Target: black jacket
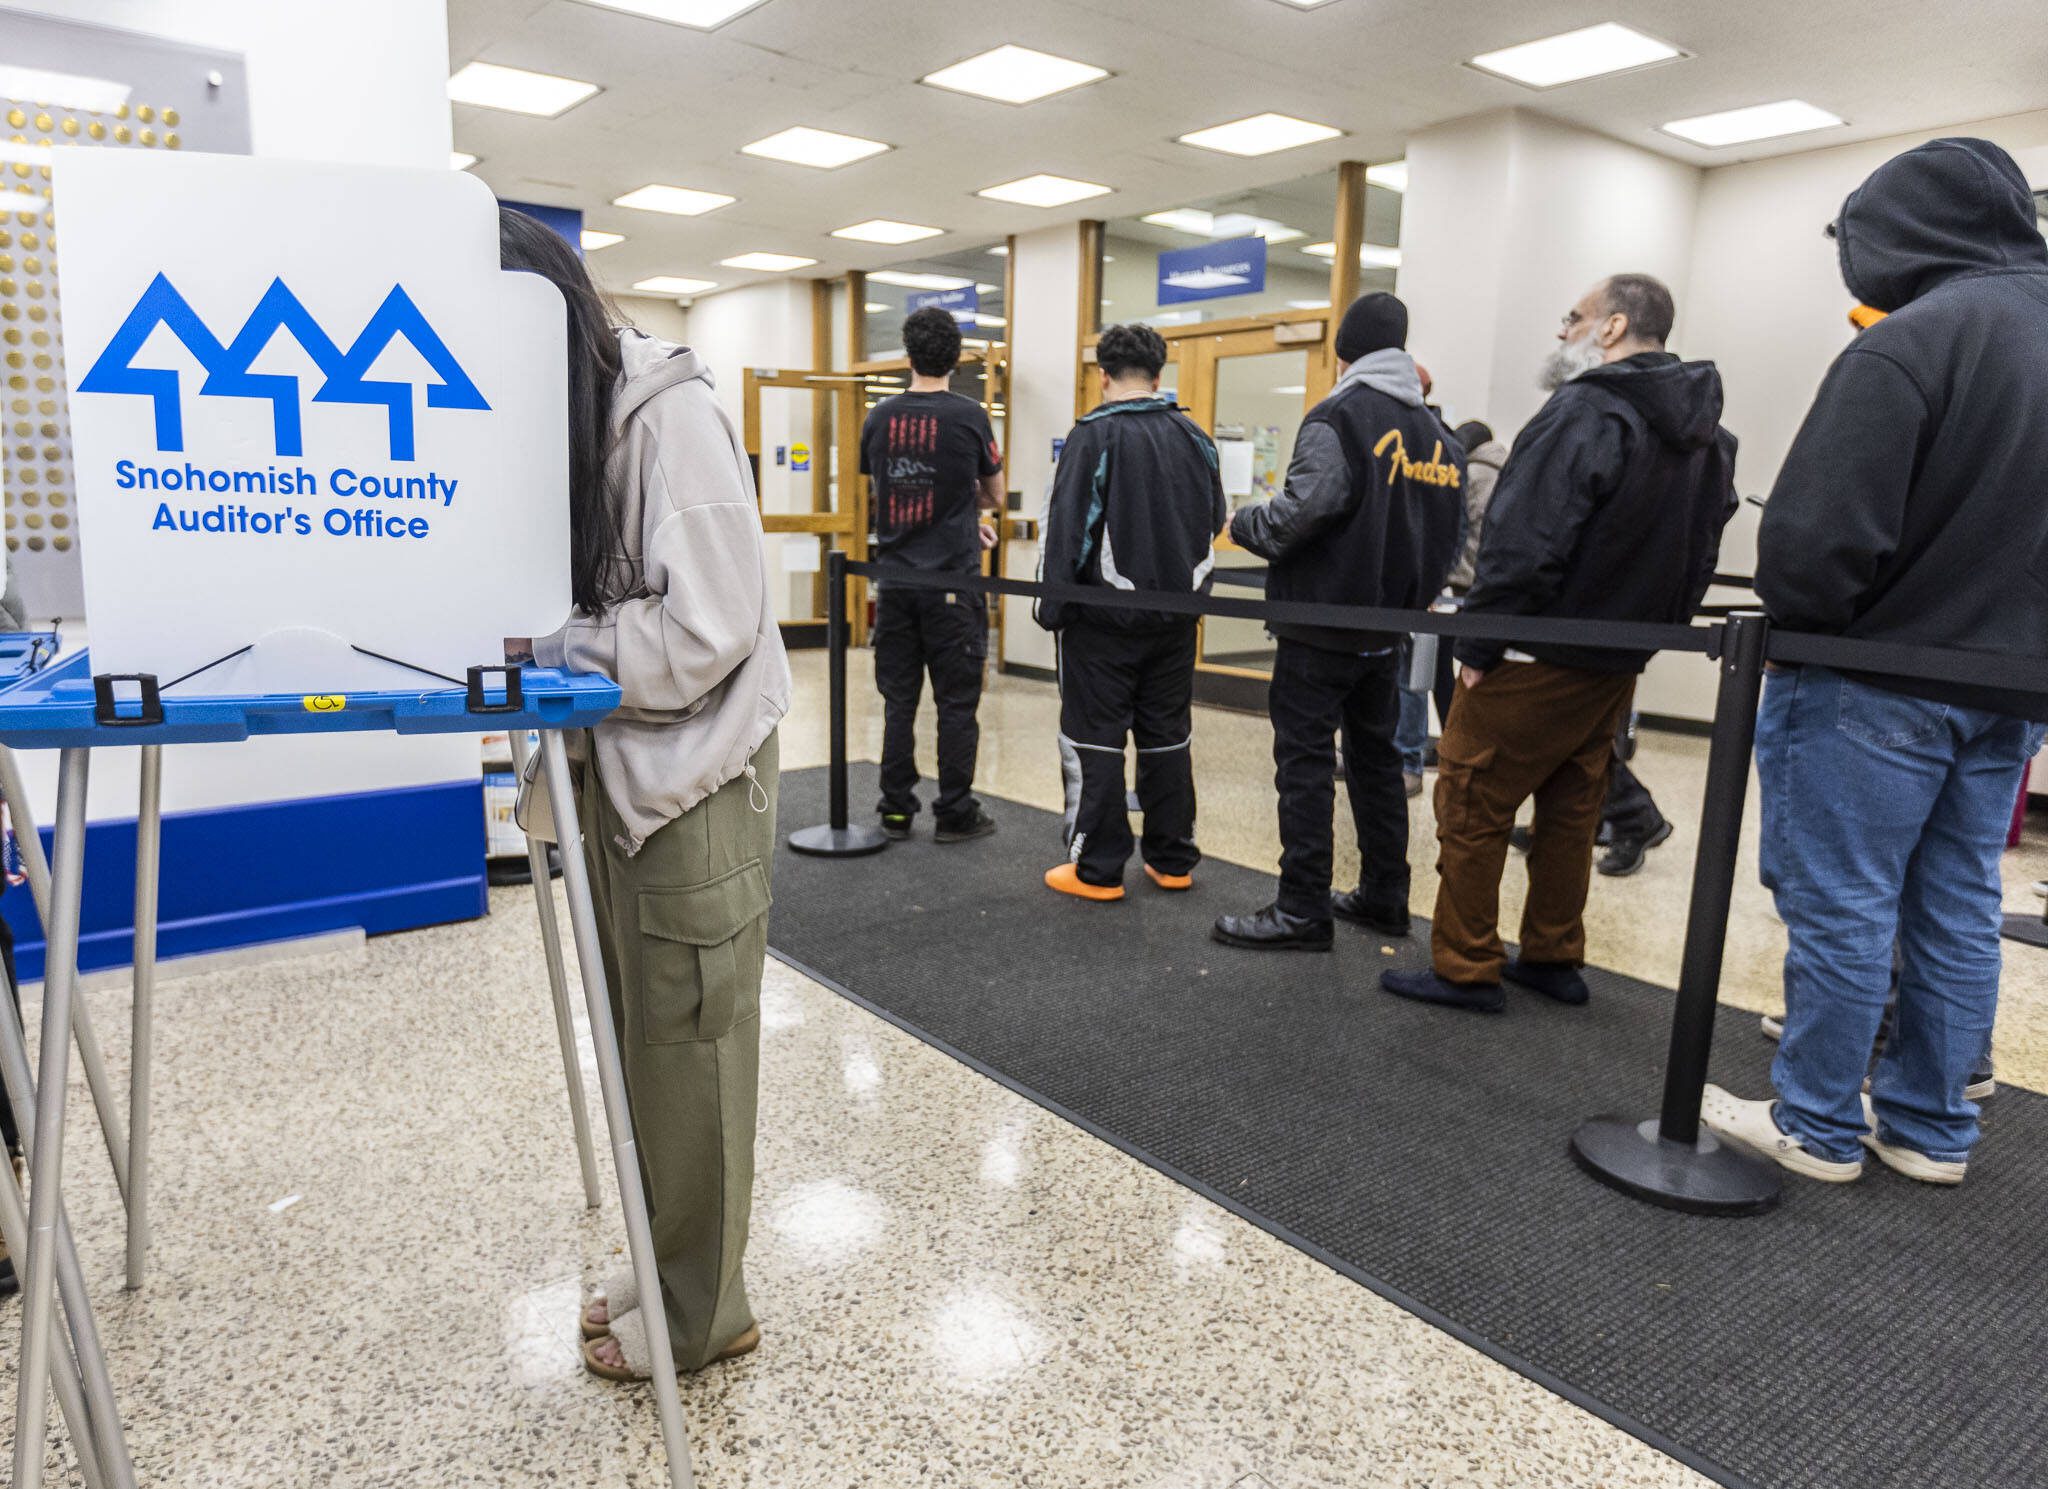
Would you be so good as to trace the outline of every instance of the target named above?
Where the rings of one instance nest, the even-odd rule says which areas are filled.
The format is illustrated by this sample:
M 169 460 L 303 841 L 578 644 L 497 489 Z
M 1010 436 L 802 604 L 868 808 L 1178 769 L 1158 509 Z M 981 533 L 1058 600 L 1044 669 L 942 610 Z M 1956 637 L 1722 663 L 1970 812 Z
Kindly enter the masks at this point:
M 1713 575 L 1723 528 L 1738 504 L 1733 485 L 1736 439 L 1719 425 L 1723 390 L 1715 366 L 1656 351 L 1597 367 L 1560 387 L 1518 436 L 1495 488 L 1464 613 L 1582 618 L 1683 625 L 1691 619 Z M 1604 672 L 1640 672 L 1654 654 L 1529 643 L 1513 649 L 1551 664 Z M 1484 671 L 1498 663 L 1510 643 L 1467 639 L 1456 642 L 1456 659 Z
M 1213 562 L 1213 542 L 1227 515 L 1216 449 L 1209 437 L 1169 399 L 1155 397 L 1106 403 L 1082 417 L 1069 434 L 1060 453 L 1041 537 L 1040 581 L 1186 594 L 1207 593 Z M 1050 631 L 1078 619 L 1110 629 L 1151 630 L 1194 622 L 1191 616 L 1039 599 L 1033 614 Z
M 1231 531 L 1239 545 L 1271 561 L 1266 594 L 1269 600 L 1412 609 L 1424 608 L 1439 595 L 1458 548 L 1463 517 L 1464 454 L 1432 411 L 1422 405 L 1420 381 L 1406 352 L 1379 352 L 1365 359 L 1305 417 L 1297 436 L 1283 491 L 1270 501 L 1238 510 Z M 1268 625 L 1273 635 L 1352 655 L 1398 644 L 1398 634 L 1273 622 Z
M 1892 313 L 1856 338 L 1831 367 L 1781 470 L 1761 523 L 1756 587 L 1775 623 L 1800 630 L 1911 644 L 2048 655 L 2048 256 L 2026 182 L 2008 155 L 1982 139 L 1940 139 L 1918 147 L 1881 166 L 1846 202 L 1835 228 L 1844 280 L 1859 300 Z M 1902 693 L 2048 722 L 2048 699 L 1958 683 L 1873 677 L 1866 680 Z

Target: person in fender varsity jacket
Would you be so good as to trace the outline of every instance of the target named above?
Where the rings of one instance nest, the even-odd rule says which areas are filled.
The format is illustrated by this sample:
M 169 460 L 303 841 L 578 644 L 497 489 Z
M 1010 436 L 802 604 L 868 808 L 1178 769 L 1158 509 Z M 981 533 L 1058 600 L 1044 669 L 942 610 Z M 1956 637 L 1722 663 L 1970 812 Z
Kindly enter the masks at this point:
M 1735 438 L 1719 426 L 1723 387 L 1712 363 L 1683 361 L 1663 349 L 1676 315 L 1669 289 L 1650 276 L 1624 273 L 1597 284 L 1567 314 L 1542 379 L 1555 393 L 1519 435 L 1498 480 L 1464 613 L 1685 624 L 1712 579 L 1723 527 L 1734 511 Z M 1568 1005 L 1587 1002 L 1583 912 L 1617 730 L 1628 716 L 1637 677 L 1653 653 L 1544 644 L 1519 649 L 1467 637 L 1454 647 L 1461 675 L 1440 747 L 1435 809 L 1440 849 L 1430 971 L 1383 973 L 1384 988 L 1400 996 L 1488 1013 L 1503 1009 L 1502 977 Z M 1533 796 L 1535 805 L 1519 956 L 1509 964 L 1498 931 L 1499 885 L 1517 810 Z
M 1142 858 L 1148 877 L 1163 890 L 1186 890 L 1200 856 L 1194 840 L 1196 800 L 1190 753 L 1197 616 L 1040 598 L 1034 614 L 1041 625 L 1057 633 L 1068 860 L 1047 872 L 1044 882 L 1055 891 L 1097 902 L 1123 898 L 1123 871 L 1132 849 L 1124 771 L 1126 737 L 1138 751 L 1136 790 L 1143 816 Z M 1103 402 L 1073 426 L 1058 460 L 1042 535 L 1041 582 L 1193 595 L 1208 592 L 1214 543 L 1227 515 L 1215 445 L 1158 386 L 1168 348 L 1150 326 L 1110 326 L 1096 347 Z
M 1415 363 L 1405 350 L 1408 310 L 1393 294 L 1363 296 L 1346 311 L 1334 340 L 1341 374 L 1333 391 L 1303 419 L 1282 492 L 1270 501 L 1237 511 L 1230 528 L 1239 545 L 1269 560 L 1268 599 L 1421 610 L 1436 598 L 1458 551 L 1466 460 L 1425 399 Z M 1211 933 L 1218 941 L 1243 947 L 1329 951 L 1335 916 L 1389 935 L 1406 935 L 1409 924 L 1408 817 L 1397 732 L 1400 635 L 1274 622 L 1276 649 L 1269 695 L 1282 847 L 1277 899 L 1263 910 L 1219 917 Z M 1362 855 L 1358 888 L 1332 897 L 1334 737 L 1340 733 L 1347 791 Z
M 2048 697 L 1967 680 L 1867 676 L 1811 665 L 1775 668 L 1766 680 L 1755 739 L 1762 808 L 1760 868 L 1788 930 L 1783 1037 L 1770 1076 L 1776 1099 L 1740 1100 L 1710 1085 L 1701 1116 L 1716 1131 L 1809 1178 L 1846 1183 L 1862 1174 L 1866 1150 L 1898 1173 L 1932 1184 L 1960 1183 L 1981 1132 L 1971 1086 L 1988 1054 L 2000 989 L 2001 853 L 2024 765 L 2041 745 Z M 1901 644 L 2042 657 L 2048 650 L 2048 256 L 2027 180 L 2011 156 L 1989 140 L 1945 137 L 1885 162 L 1847 199 L 1831 231 L 1846 288 L 1867 306 L 1864 331 L 1836 357 L 1781 468 L 1760 525 L 1756 587 L 1773 623 L 1806 632 Z M 1898 1016 L 1864 1095 L 1865 1073 L 1891 979 L 1897 945 Z

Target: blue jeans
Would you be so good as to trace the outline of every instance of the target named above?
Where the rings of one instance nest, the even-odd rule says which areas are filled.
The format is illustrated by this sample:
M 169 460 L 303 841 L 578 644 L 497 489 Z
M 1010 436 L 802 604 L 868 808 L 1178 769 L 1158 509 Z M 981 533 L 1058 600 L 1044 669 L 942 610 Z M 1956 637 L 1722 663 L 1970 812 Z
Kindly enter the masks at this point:
M 2001 906 L 2000 858 L 2024 764 L 2042 744 L 2043 726 L 1986 711 L 1919 700 L 1809 666 L 1772 674 L 1766 681 L 1756 740 L 1762 811 L 1761 869 L 1790 935 L 1784 973 L 1786 1028 L 1772 1070 L 1779 1126 L 1819 1156 L 1846 1162 L 1861 1157 L 1861 1088 L 1891 983 L 1895 942 L 1899 953 L 1899 1014 L 1871 1085 L 1881 1139 L 1941 1161 L 1966 1160 L 1979 1135 L 1977 1106 L 1963 1098 L 1964 1087 L 1989 1048 L 1999 990 Z
M 1425 750 L 1428 738 L 1428 707 L 1430 694 L 1427 689 L 1412 691 L 1407 687 L 1413 648 L 1413 637 L 1406 637 L 1398 648 L 1399 707 L 1396 734 L 1396 743 L 1401 756 L 1404 774 L 1420 775 L 1424 772 Z

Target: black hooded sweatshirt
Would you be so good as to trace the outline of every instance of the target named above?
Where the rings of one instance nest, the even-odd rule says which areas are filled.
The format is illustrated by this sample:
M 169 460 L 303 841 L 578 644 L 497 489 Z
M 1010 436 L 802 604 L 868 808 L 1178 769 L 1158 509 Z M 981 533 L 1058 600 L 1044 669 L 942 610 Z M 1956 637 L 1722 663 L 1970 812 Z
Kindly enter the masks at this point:
M 1736 439 L 1719 425 L 1723 386 L 1712 362 L 1684 362 L 1668 352 L 1648 352 L 1594 368 L 1561 387 L 1519 434 L 1495 486 L 1465 613 L 1680 624 L 1689 622 L 1714 573 L 1723 528 L 1738 504 L 1733 485 Z M 1542 644 L 1514 649 L 1554 665 L 1604 672 L 1640 672 L 1654 653 Z M 1509 643 L 1466 638 L 1455 643 L 1456 659 L 1484 671 L 1499 663 Z
M 2007 153 L 1985 140 L 1951 137 L 1922 145 L 1884 164 L 1846 200 L 1834 228 L 1844 281 L 1857 299 L 1891 314 L 1858 336 L 1834 362 L 1779 474 L 1761 523 L 1756 588 L 1775 624 L 1806 631 L 1909 644 L 2048 655 L 2048 254 L 2025 178 Z M 1941 681 L 1867 676 L 1866 681 L 1904 694 L 2048 722 L 2048 698 Z

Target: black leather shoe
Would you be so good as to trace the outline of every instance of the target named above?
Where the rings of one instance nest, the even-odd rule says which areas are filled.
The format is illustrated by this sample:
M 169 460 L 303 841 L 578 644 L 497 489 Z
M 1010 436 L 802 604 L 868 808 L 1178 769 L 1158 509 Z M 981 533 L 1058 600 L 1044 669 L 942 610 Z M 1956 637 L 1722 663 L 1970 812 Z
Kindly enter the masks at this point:
M 1291 950 L 1329 952 L 1335 939 L 1332 924 L 1329 920 L 1318 921 L 1289 914 L 1271 905 L 1247 915 L 1224 915 L 1212 927 L 1212 939 L 1224 944 L 1251 949 Z
M 1355 890 L 1331 897 L 1331 912 L 1337 918 L 1391 937 L 1405 937 L 1410 933 L 1411 923 L 1407 906 L 1398 904 L 1372 904 L 1364 900 L 1360 891 Z
M 1673 836 L 1673 825 L 1667 820 L 1647 839 L 1615 839 L 1596 865 L 1597 873 L 1607 877 L 1626 877 L 1634 874 L 1642 868 L 1648 850 L 1661 844 Z
M 1525 826 L 1516 826 L 1511 829 L 1509 836 L 1510 847 L 1515 851 L 1524 854 L 1529 853 L 1533 840 L 1532 830 Z
M 1386 991 L 1403 998 L 1476 1012 L 1501 1013 L 1505 1006 L 1505 997 L 1500 984 L 1472 984 L 1456 983 L 1440 978 L 1431 970 L 1408 972 L 1389 971 L 1382 974 L 1382 986 Z
M 935 824 L 934 840 L 938 843 L 955 843 L 985 836 L 997 831 L 997 823 L 978 803 L 971 813 L 964 817 Z
M 1583 1005 L 1589 1001 L 1590 991 L 1578 968 L 1567 963 L 1523 961 L 1519 958 L 1508 962 L 1502 975 L 1508 981 L 1568 1005 Z

